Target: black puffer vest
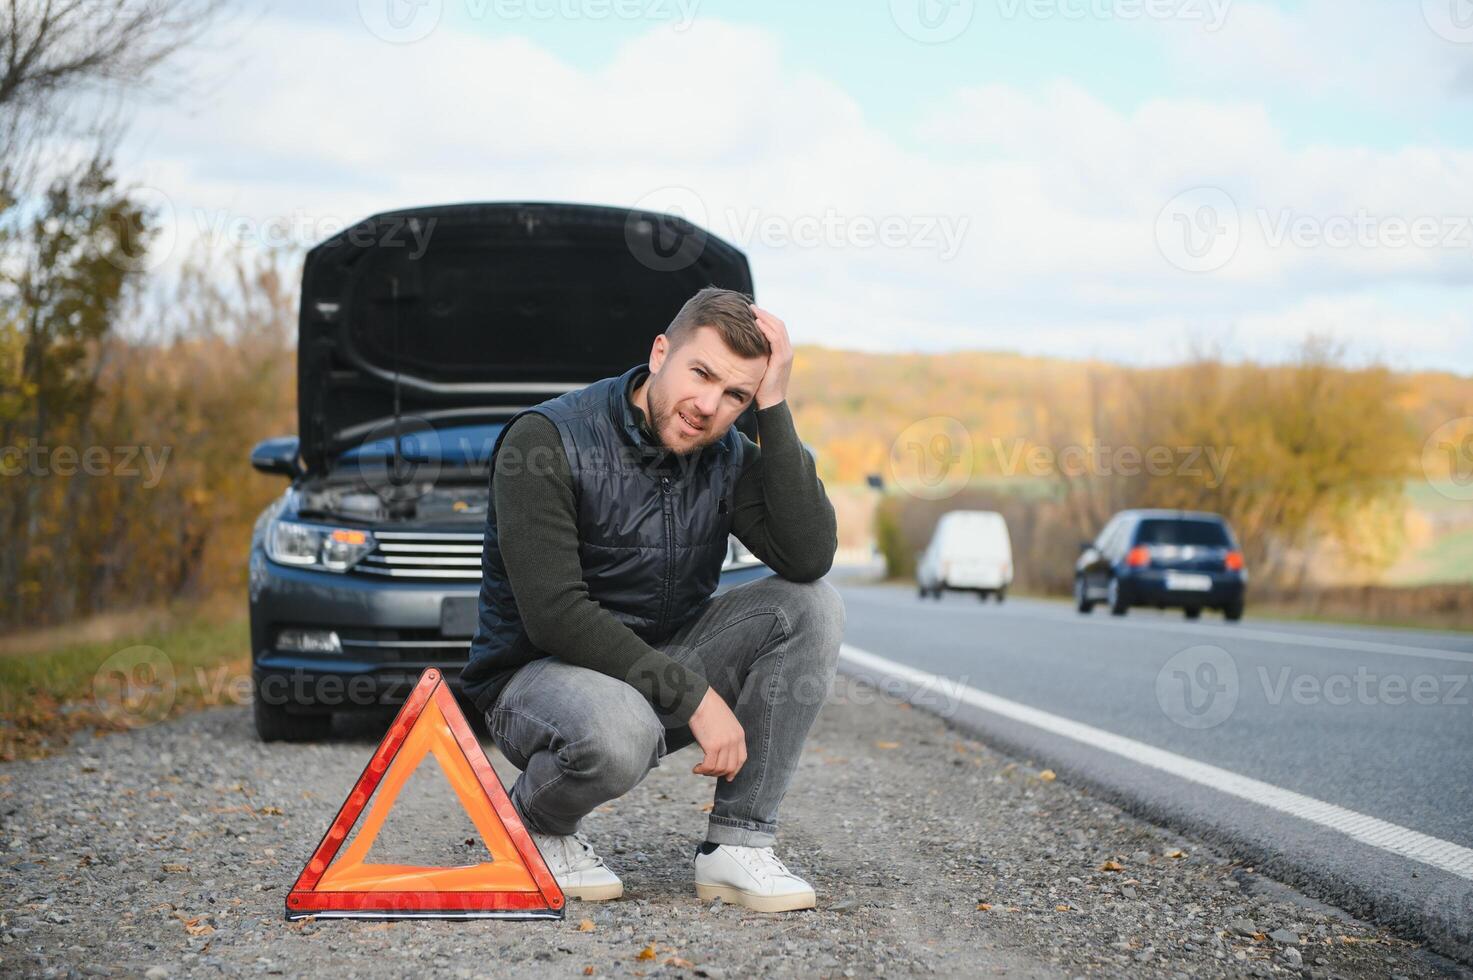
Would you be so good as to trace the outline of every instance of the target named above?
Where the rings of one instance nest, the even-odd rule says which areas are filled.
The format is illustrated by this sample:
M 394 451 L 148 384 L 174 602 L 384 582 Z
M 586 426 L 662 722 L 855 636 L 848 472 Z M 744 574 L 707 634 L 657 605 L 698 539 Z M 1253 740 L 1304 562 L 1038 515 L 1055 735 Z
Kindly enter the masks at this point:
M 650 644 L 672 635 L 716 589 L 727 550 L 731 521 L 730 505 L 742 466 L 742 439 L 735 427 L 695 456 L 683 459 L 646 441 L 627 393 L 649 369 L 641 363 L 617 377 L 607 378 L 525 409 L 506 423 L 492 450 L 490 466 L 493 475 L 503 439 L 514 420 L 527 412 L 540 412 L 556 424 L 571 471 L 583 577 L 591 597 Z M 494 499 L 488 505 L 484 543 L 480 619 L 463 676 L 464 688 L 480 711 L 489 711 L 505 684 L 519 666 L 545 655 L 527 637 L 500 553 Z

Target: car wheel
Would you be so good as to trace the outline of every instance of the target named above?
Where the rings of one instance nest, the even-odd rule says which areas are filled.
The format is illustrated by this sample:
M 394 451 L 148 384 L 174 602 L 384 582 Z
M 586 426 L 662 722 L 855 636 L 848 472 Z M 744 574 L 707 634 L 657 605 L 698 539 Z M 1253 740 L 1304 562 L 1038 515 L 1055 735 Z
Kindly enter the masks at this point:
M 1183 611 L 1186 619 L 1191 620 L 1199 619 L 1202 611 L 1201 607 L 1185 607 Z
M 917 584 L 918 598 L 925 599 L 928 597 L 928 591 L 924 585 Z
M 331 734 L 331 713 L 303 715 L 289 713 L 284 707 L 266 704 L 258 696 L 254 702 L 254 720 L 259 739 L 264 742 L 279 741 L 304 741 L 324 739 Z
M 1229 621 L 1237 621 L 1241 619 L 1244 611 L 1244 605 L 1242 601 L 1238 601 L 1226 606 L 1223 611 L 1225 619 Z
M 1000 604 L 1004 602 L 1006 597 L 1006 588 L 1001 588 L 995 594 L 996 602 Z
M 1087 598 L 1087 593 L 1084 576 L 1076 576 L 1075 580 L 1074 589 L 1077 611 L 1082 614 L 1089 614 L 1092 610 L 1095 603 Z
M 1108 583 L 1107 601 L 1111 614 L 1115 616 L 1124 616 L 1128 610 L 1128 604 L 1124 601 L 1119 584 L 1118 579 L 1112 575 Z

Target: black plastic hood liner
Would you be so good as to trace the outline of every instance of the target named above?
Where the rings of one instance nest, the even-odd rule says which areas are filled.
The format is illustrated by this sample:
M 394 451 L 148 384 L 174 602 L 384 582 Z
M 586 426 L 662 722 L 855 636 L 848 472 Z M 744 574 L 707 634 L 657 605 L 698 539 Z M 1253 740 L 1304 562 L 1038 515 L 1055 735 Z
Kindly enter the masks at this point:
M 396 386 L 405 429 L 493 421 L 560 393 L 624 371 L 648 358 L 651 344 L 689 297 L 709 284 L 753 294 L 749 265 L 743 252 L 679 216 L 630 209 L 562 203 L 518 202 L 423 207 L 374 215 L 312 248 L 305 259 L 299 325 L 298 396 L 301 451 L 309 473 L 321 473 L 343 449 L 392 432 Z

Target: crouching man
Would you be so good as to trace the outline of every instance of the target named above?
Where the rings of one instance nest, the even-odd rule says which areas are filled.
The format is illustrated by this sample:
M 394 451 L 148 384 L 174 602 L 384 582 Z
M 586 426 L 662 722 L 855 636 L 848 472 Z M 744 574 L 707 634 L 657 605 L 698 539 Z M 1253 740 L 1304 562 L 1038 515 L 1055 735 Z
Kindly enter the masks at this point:
M 665 755 L 695 742 L 704 754 L 692 772 L 717 778 L 705 839 L 694 855 L 695 893 L 770 912 L 814 907 L 815 890 L 773 854 L 779 809 L 793 778 L 805 739 L 832 683 L 845 620 L 842 598 L 825 579 L 837 547 L 835 511 L 797 434 L 786 402 L 794 353 L 784 323 L 740 293 L 708 286 L 691 298 L 653 344 L 648 363 L 532 406 L 512 417 L 493 448 L 478 627 L 463 680 L 501 752 L 522 770 L 509 795 L 565 894 L 586 900 L 618 899 L 623 885 L 578 827 L 585 814 L 634 788 Z M 714 595 L 732 533 L 776 573 Z M 732 425 L 754 398 L 761 449 Z

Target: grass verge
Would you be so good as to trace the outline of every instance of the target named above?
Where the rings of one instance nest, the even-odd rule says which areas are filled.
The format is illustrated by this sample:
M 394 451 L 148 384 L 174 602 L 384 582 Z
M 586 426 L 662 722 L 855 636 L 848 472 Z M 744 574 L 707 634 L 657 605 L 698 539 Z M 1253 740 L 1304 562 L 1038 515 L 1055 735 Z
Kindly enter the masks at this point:
M 86 729 L 107 732 L 128 730 L 211 705 L 244 703 L 249 700 L 249 625 L 239 603 L 216 602 L 173 607 L 164 622 L 104 641 L 62 642 L 52 648 L 0 655 L 0 762 L 41 756 L 65 746 L 73 734 Z

